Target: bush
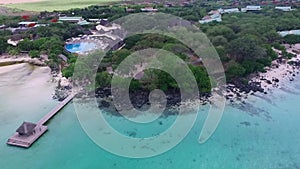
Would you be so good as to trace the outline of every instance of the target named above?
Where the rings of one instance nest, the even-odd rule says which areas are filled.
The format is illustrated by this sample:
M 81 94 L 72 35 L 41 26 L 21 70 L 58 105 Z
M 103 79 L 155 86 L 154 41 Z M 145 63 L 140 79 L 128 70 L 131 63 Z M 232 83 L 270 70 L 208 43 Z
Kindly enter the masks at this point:
M 257 71 L 262 72 L 264 69 L 264 65 L 256 61 L 252 60 L 246 60 L 248 61 L 244 61 L 242 64 L 242 66 L 245 70 L 245 75 L 248 75 Z
M 33 46 L 32 40 L 31 42 L 28 38 L 24 39 L 23 41 L 19 42 L 18 47 L 20 50 L 21 51 L 29 51 L 34 49 Z
M 68 78 L 73 76 L 74 68 L 74 64 L 71 64 L 71 65 L 63 69 L 62 72 L 63 77 L 64 77 Z
M 288 35 L 284 37 L 284 41 L 289 44 L 293 44 L 300 43 L 300 35 Z
M 33 58 L 39 58 L 40 56 L 40 52 L 36 50 L 32 50 L 29 52 L 29 56 Z
M 276 49 L 278 50 L 285 51 L 286 50 L 284 46 L 283 46 L 278 43 L 274 43 L 272 46 Z
M 15 47 L 10 46 L 7 48 L 7 52 L 9 55 L 13 55 L 14 56 L 20 54 L 20 50 L 19 49 Z
M 7 40 L 5 38 L 1 37 L 0 38 L 0 54 L 4 53 L 4 51 L 5 53 L 9 45 L 7 44 Z
M 245 75 L 246 71 L 246 69 L 241 65 L 237 63 L 234 63 L 230 66 L 229 67 L 226 72 L 226 77 L 228 80 L 229 81 L 230 81 L 235 78 L 242 77 Z

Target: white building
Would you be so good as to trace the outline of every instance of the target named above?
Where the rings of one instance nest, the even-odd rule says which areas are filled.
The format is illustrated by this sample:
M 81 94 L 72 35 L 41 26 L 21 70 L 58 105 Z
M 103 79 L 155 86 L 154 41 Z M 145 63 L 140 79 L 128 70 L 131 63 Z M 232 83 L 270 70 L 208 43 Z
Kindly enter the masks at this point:
M 201 21 L 200 19 L 199 23 L 202 24 L 213 22 L 216 21 L 217 22 L 221 22 L 222 20 L 222 19 L 220 14 L 214 14 L 210 16 L 205 16 Z
M 261 6 L 246 6 L 246 8 L 242 8 L 241 10 L 242 12 L 253 11 L 258 11 L 262 10 Z
M 292 11 L 293 10 L 291 6 L 287 6 L 285 7 L 275 7 L 275 9 L 285 11 Z
M 232 8 L 230 9 L 224 9 L 223 12 L 226 13 L 237 13 L 241 11 L 237 8 Z
M 141 8 L 141 11 L 144 12 L 156 12 L 159 10 L 152 7 L 147 7 L 145 8 Z
M 59 19 L 57 20 L 65 22 L 77 23 L 84 20 L 82 17 L 59 17 Z
M 30 22 L 24 21 L 23 22 L 19 22 L 18 25 L 20 26 L 27 27 L 31 27 L 29 26 L 34 27 L 37 23 L 38 22 L 34 22 L 28 21 Z
M 223 11 L 223 9 L 218 9 L 220 10 L 212 10 L 209 12 L 208 13 L 209 15 L 218 14 L 222 13 Z

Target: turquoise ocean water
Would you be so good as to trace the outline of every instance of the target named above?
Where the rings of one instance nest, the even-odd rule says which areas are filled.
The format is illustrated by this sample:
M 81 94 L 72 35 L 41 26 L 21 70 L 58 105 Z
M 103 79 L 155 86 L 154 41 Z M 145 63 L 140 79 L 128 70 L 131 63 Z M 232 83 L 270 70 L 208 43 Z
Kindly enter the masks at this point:
M 300 102 L 300 76 L 293 82 L 267 95 L 251 96 L 245 105 L 226 105 L 224 115 L 218 128 L 212 137 L 204 144 L 198 144 L 198 138 L 204 121 L 207 114 L 208 106 L 201 107 L 196 123 L 186 138 L 178 145 L 170 151 L 155 157 L 143 159 L 132 159 L 116 156 L 98 147 L 85 133 L 79 124 L 72 102 L 48 123 L 49 131 L 29 149 L 24 149 L 5 145 L 7 139 L 24 120 L 35 122 L 58 103 L 50 99 L 53 91 L 53 84 L 49 82 L 40 83 L 39 75 L 48 73 L 24 65 L 9 74 L 0 72 L 0 169 L 170 169 L 267 169 L 293 169 L 300 168 Z M 175 117 L 162 118 L 155 122 L 149 127 L 136 128 L 131 125 L 127 125 L 126 121 L 120 117 L 105 115 L 110 124 L 121 132 L 126 134 L 134 132 L 139 136 L 159 133 L 171 125 Z M 31 86 L 33 80 L 36 80 L 35 86 Z

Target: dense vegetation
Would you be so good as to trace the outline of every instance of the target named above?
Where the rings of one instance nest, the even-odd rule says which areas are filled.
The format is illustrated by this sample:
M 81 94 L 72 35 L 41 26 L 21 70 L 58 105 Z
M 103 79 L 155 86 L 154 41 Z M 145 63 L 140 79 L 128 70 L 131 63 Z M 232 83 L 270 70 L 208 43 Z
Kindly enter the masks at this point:
M 30 29 L 19 32 L 12 32 L 8 30 L 1 30 L 0 33 L 1 36 L 0 41 L 0 53 L 7 53 L 11 55 L 17 55 L 21 53 L 28 53 L 30 57 L 36 58 L 40 58 L 42 55 L 47 56 L 48 59 L 47 64 L 51 67 L 53 71 L 59 71 L 59 67 L 63 60 L 58 56 L 62 54 L 66 56 L 70 59 L 70 62 L 75 62 L 77 58 L 73 55 L 64 50 L 64 46 L 65 42 L 68 38 L 75 37 L 81 34 L 89 33 L 88 29 L 75 24 L 63 23 L 65 24 L 55 23 L 50 23 L 50 21 L 44 20 L 40 20 L 40 22 L 50 24 L 47 26 L 43 26 Z M 22 19 L 19 17 L 14 17 L 10 18 L 8 17 L 4 17 L 2 22 L 9 26 L 16 27 L 18 21 Z M 13 39 L 17 40 L 24 39 L 19 42 L 17 47 L 10 46 L 7 42 L 8 39 Z M 33 17 L 36 19 L 38 17 Z
M 253 72 L 264 71 L 264 67 L 269 66 L 277 56 L 272 47 L 282 50 L 284 57 L 291 57 L 280 44 L 283 43 L 295 44 L 300 42 L 300 36 L 294 35 L 289 35 L 283 38 L 278 35 L 277 31 L 300 29 L 300 10 L 288 12 L 275 11 L 273 6 L 265 6 L 263 11 L 252 13 L 244 13 L 224 14 L 222 23 L 213 23 L 202 25 L 195 23 L 209 38 L 216 49 L 225 68 L 227 80 L 232 82 L 239 78 L 247 83 L 247 76 Z M 13 36 L 10 31 L 0 31 L 0 53 L 7 52 L 11 54 L 27 51 L 31 57 L 38 57 L 42 54 L 48 55 L 49 59 L 49 64 L 53 69 L 57 69 L 62 60 L 57 55 L 63 54 L 69 57 L 68 66 L 63 69 L 63 75 L 70 78 L 73 74 L 73 69 L 77 58 L 71 54 L 66 53 L 63 48 L 64 41 L 69 38 L 78 36 L 80 34 L 87 34 L 90 27 L 83 27 L 73 24 L 67 24 L 51 23 L 52 13 L 42 12 L 40 17 L 34 17 L 42 23 L 51 24 L 46 27 L 40 27 L 16 34 L 26 39 L 16 47 L 7 45 L 6 41 Z M 122 50 L 109 52 L 100 66 L 96 79 L 96 83 L 97 87 L 109 87 L 111 75 L 107 73 L 106 68 L 110 66 L 114 69 L 129 55 L 135 51 L 151 47 L 163 49 L 173 52 L 188 63 L 192 52 L 185 46 L 172 39 L 158 36 L 154 34 L 145 34 L 125 39 L 126 45 Z M 133 80 L 131 84 L 131 90 L 140 89 L 145 89 L 150 90 L 154 88 L 159 88 L 165 91 L 175 89 L 178 87 L 174 79 L 164 72 L 149 69 L 141 80 Z M 82 16 L 85 18 L 106 18 L 111 21 L 129 14 L 126 11 L 124 6 L 92 6 L 82 9 L 74 9 L 62 12 L 68 15 Z M 193 22 L 197 21 L 207 14 L 211 9 L 216 9 L 221 6 L 216 3 L 208 3 L 204 4 L 199 2 L 192 6 L 178 7 L 165 7 L 161 5 L 155 5 L 160 11 L 182 17 Z M 202 92 L 206 92 L 210 91 L 210 82 L 204 67 L 200 66 L 189 65 L 197 80 L 199 87 Z M 21 19 L 17 17 L 1 17 L 0 22 L 10 26 L 14 26 Z M 129 6 L 135 12 L 139 12 L 140 5 Z

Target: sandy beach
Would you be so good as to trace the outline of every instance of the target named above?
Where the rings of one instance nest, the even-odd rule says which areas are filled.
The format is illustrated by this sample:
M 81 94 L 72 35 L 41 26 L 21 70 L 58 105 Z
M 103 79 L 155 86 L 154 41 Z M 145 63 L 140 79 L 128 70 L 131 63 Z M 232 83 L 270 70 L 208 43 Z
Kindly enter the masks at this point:
M 21 3 L 34 2 L 38 2 L 43 0 L 0 0 L 0 4 L 12 4 Z

